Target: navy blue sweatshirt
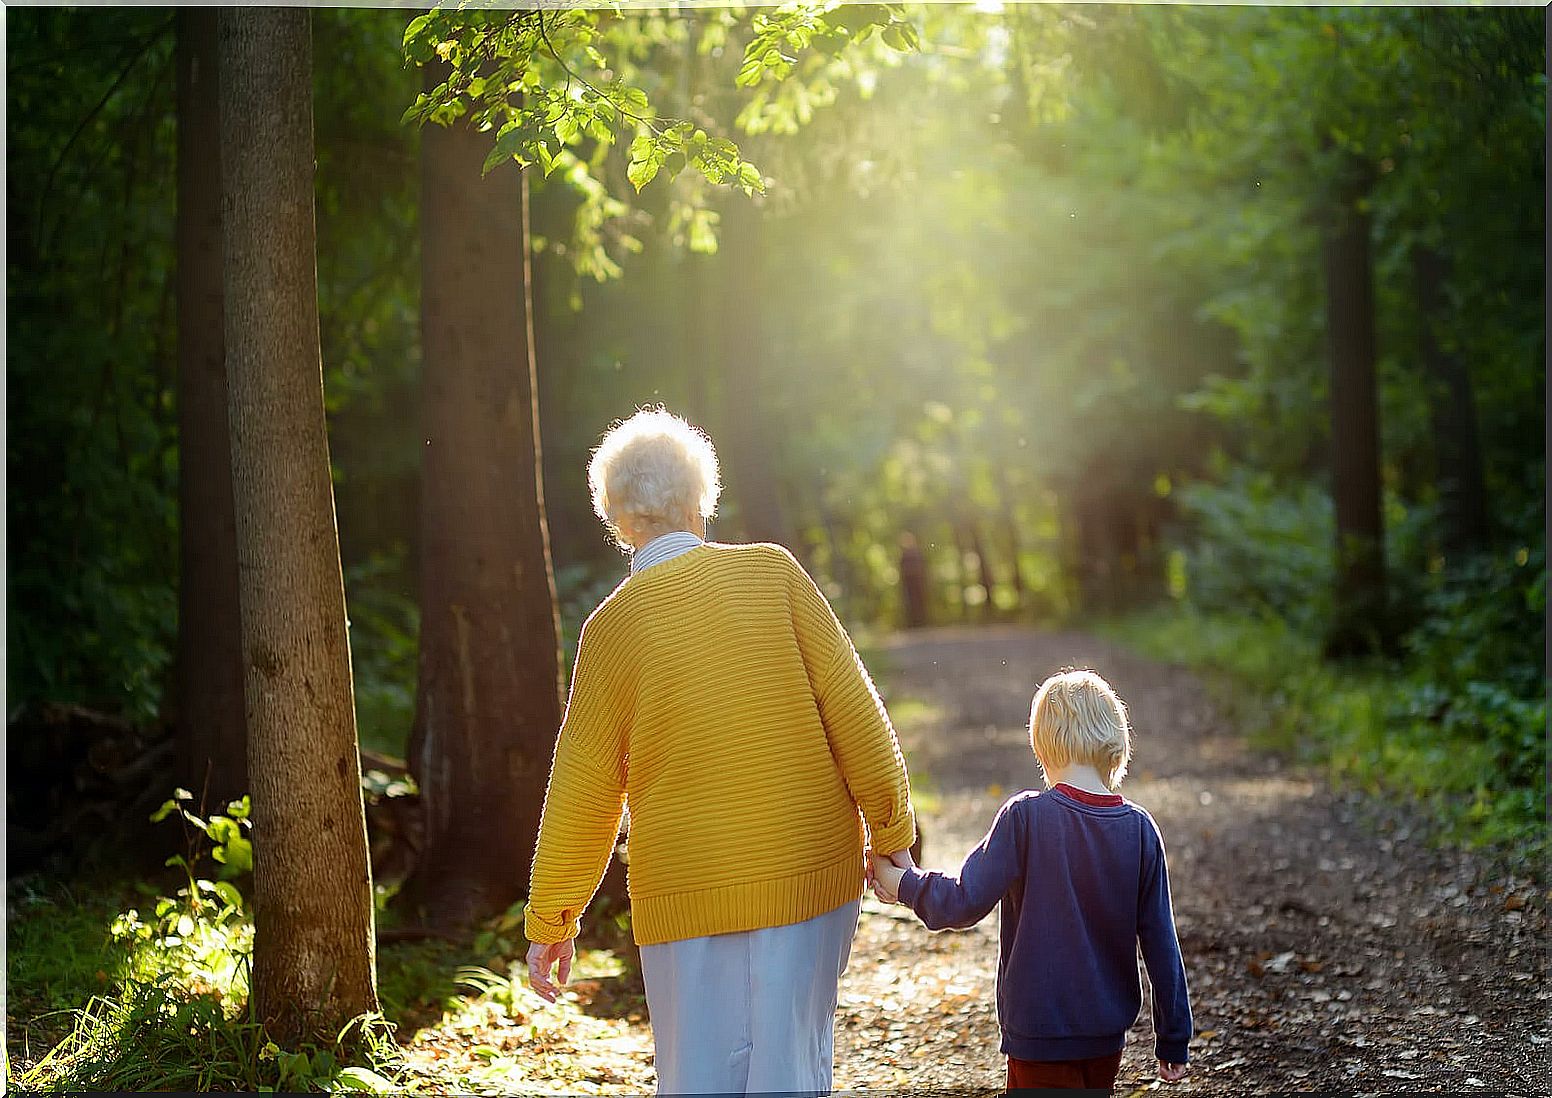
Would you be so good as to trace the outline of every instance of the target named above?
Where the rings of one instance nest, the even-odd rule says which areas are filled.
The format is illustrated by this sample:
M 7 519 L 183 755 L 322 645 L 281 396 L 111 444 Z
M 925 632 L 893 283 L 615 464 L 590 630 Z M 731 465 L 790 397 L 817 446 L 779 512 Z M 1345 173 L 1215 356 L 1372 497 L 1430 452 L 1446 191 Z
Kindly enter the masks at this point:
M 1001 901 L 997 1007 L 1005 1055 L 1038 1062 L 1110 1055 L 1121 1049 L 1142 1002 L 1136 955 L 1139 941 L 1153 990 L 1157 1059 L 1185 1064 L 1193 1029 L 1184 969 L 1174 925 L 1163 841 L 1149 813 L 1119 796 L 1099 796 L 1060 785 L 1048 792 L 1021 791 L 1002 806 L 986 838 L 967 857 L 957 876 L 933 871 L 907 870 L 898 895 L 932 930 L 972 927 Z

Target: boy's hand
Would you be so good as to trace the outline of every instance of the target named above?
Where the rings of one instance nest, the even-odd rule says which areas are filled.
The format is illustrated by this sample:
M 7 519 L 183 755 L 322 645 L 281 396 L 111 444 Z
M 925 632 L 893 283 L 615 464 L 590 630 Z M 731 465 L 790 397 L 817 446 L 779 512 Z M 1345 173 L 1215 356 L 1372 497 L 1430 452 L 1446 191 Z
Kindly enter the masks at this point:
M 888 859 L 873 855 L 872 861 L 873 879 L 873 889 L 878 898 L 886 903 L 895 904 L 900 902 L 898 894 L 900 882 L 906 870 Z M 904 852 L 908 861 L 909 852 Z
M 1166 1082 L 1177 1082 L 1185 1078 L 1189 1071 L 1188 1064 L 1173 1064 L 1160 1060 L 1157 1061 L 1158 1073 L 1161 1079 Z

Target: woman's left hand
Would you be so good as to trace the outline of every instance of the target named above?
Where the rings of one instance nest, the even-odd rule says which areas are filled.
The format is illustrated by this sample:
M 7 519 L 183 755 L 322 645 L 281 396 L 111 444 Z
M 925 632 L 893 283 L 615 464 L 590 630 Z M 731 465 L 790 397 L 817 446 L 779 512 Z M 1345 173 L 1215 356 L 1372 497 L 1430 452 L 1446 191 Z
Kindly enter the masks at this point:
M 568 982 L 574 953 L 574 939 L 568 939 L 560 942 L 547 944 L 536 943 L 530 946 L 526 957 L 529 985 L 540 997 L 551 1003 L 556 1001 L 561 986 Z M 557 981 L 551 981 L 551 969 L 558 964 Z

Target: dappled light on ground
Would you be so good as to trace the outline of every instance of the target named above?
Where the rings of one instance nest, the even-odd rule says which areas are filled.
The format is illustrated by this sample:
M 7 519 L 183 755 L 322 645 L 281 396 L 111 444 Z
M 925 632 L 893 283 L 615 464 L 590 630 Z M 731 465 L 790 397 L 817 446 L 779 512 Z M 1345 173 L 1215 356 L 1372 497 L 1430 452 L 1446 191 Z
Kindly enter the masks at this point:
M 1484 1087 L 1525 1095 L 1539 1093 L 1547 1066 L 1545 904 L 1530 882 L 1494 876 L 1482 859 L 1429 847 L 1426 821 L 1406 807 L 1331 789 L 1314 777 L 1248 748 L 1197 678 L 1090 636 L 1008 628 L 902 634 L 881 644 L 874 660 L 914 770 L 930 867 L 953 867 L 979 839 L 1003 799 L 1039 781 L 1024 729 L 1031 691 L 1045 675 L 1067 664 L 1094 666 L 1111 679 L 1131 707 L 1137 730 L 1133 774 L 1122 790 L 1157 818 L 1169 849 L 1174 903 L 1197 1018 L 1192 1074 L 1174 1093 L 1230 1095 L 1263 1088 L 1392 1090 Z M 928 934 L 907 911 L 866 900 L 836 1013 L 836 1089 L 961 1088 L 997 1093 L 1004 1079 L 994 1003 L 997 933 L 994 915 L 965 933 Z M 637 1093 L 652 1086 L 651 1041 L 637 982 L 617 969 L 606 953 L 585 962 L 566 997 L 551 1008 L 521 987 L 469 1001 L 415 1036 L 407 1051 L 415 1068 L 481 1092 Z M 1117 1094 L 1143 1093 L 1156 1087 L 1147 1007 L 1129 1037 Z

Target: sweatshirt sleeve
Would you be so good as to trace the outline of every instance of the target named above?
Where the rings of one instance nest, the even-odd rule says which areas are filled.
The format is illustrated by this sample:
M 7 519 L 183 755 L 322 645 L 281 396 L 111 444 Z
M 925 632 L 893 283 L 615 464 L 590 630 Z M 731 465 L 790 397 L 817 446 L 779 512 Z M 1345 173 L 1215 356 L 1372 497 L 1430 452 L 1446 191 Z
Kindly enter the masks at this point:
M 847 633 L 822 593 L 794 558 L 787 554 L 791 569 L 790 582 L 795 632 L 830 748 L 851 797 L 867 821 L 873 850 L 885 855 L 909 848 L 915 842 L 916 830 L 905 761 L 886 710 Z
M 1188 1045 L 1193 1033 L 1193 1023 L 1183 962 L 1173 916 L 1164 843 L 1151 817 L 1146 816 L 1143 833 L 1142 879 L 1138 903 L 1139 940 L 1153 995 L 1153 1018 L 1156 1037 L 1155 1057 L 1168 1063 L 1188 1063 Z
M 984 918 L 1013 887 L 1022 874 L 1025 856 L 1015 799 L 1004 804 L 982 842 L 966 857 L 956 875 L 935 871 L 907 870 L 899 886 L 899 899 L 912 909 L 930 930 L 969 928 Z
M 592 618 L 584 627 L 579 642 L 568 705 L 559 734 L 541 819 L 525 917 L 525 935 L 531 943 L 554 943 L 577 936 L 581 915 L 598 888 L 615 845 L 625 802 L 625 759 L 629 721 L 628 692 L 623 689 L 623 651 L 609 645 Z

